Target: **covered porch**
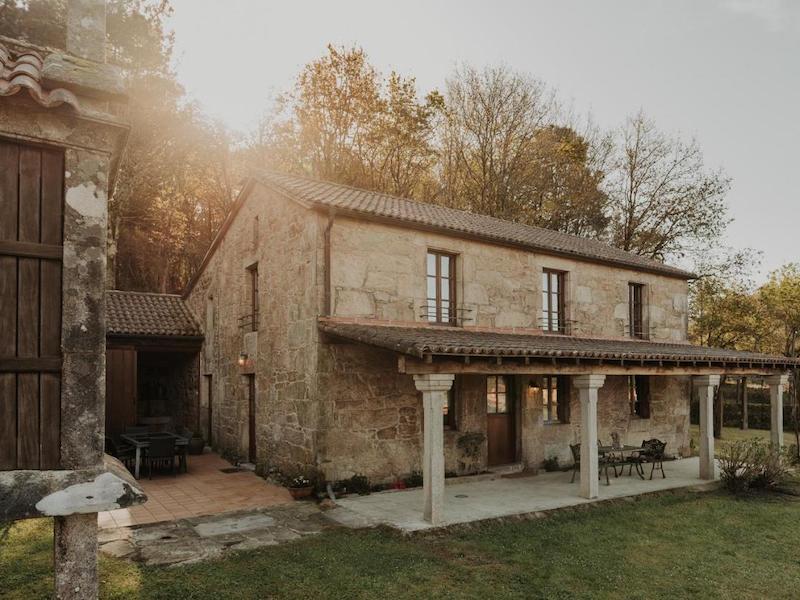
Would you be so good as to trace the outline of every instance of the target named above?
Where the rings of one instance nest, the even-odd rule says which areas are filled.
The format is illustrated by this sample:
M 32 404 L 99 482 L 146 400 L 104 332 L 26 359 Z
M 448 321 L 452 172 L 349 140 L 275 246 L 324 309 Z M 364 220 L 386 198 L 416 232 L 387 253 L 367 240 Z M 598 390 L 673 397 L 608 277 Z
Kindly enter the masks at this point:
M 343 503 L 368 514 L 371 502 L 378 506 L 400 503 L 386 512 L 400 515 L 392 519 L 418 529 L 422 521 L 430 526 L 543 510 L 601 499 L 695 485 L 715 479 L 713 424 L 713 399 L 721 376 L 764 375 L 771 391 L 772 443 L 783 445 L 782 401 L 787 369 L 797 366 L 792 359 L 693 346 L 685 343 L 663 343 L 631 339 L 579 338 L 535 332 L 506 332 L 447 327 L 381 325 L 323 319 L 319 328 L 328 335 L 395 351 L 398 371 L 411 377 L 422 398 L 423 429 L 422 458 L 423 488 L 418 491 L 398 493 L 395 500 L 382 497 L 347 500 Z M 445 485 L 445 449 L 442 416 L 448 408 L 448 395 L 457 376 L 483 375 L 490 382 L 500 377 L 533 382 L 551 377 L 566 380 L 577 395 L 576 412 L 571 427 L 579 444 L 579 482 L 570 483 L 570 473 L 556 473 L 512 480 L 498 479 L 467 484 L 473 488 Z M 599 445 L 607 446 L 612 441 L 598 436 L 598 399 L 607 381 L 634 380 L 642 377 L 655 384 L 668 378 L 681 381 L 685 392 L 667 391 L 661 404 L 682 403 L 688 416 L 689 394 L 699 401 L 700 427 L 699 458 L 666 462 L 667 478 L 644 481 L 636 477 L 615 478 L 610 486 L 600 485 Z M 509 458 L 518 461 L 526 441 L 520 436 L 514 441 L 513 432 L 523 426 L 524 410 L 509 414 L 511 437 Z M 642 419 L 645 428 L 636 433 L 640 440 L 650 436 L 648 419 Z M 688 437 L 688 417 L 676 426 Z M 491 419 L 486 426 L 491 433 Z M 520 391 L 526 386 L 515 384 Z

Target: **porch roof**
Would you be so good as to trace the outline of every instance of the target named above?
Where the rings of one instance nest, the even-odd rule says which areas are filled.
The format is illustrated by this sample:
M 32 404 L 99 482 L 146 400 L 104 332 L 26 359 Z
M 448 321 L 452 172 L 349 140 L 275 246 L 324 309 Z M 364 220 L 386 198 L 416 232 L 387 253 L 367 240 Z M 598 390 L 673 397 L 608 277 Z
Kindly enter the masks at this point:
M 107 290 L 106 298 L 107 336 L 178 338 L 198 340 L 203 338 L 203 332 L 197 320 L 183 299 L 179 295 L 111 290 Z
M 666 343 L 635 339 L 587 338 L 539 333 L 528 330 L 524 333 L 493 330 L 439 326 L 370 324 L 323 319 L 319 323 L 320 330 L 334 336 L 383 348 L 421 359 L 437 357 L 516 358 L 559 361 L 583 359 L 594 362 L 626 362 L 704 364 L 718 366 L 738 366 L 749 365 L 773 369 L 786 369 L 800 364 L 800 359 L 692 345 L 687 343 Z

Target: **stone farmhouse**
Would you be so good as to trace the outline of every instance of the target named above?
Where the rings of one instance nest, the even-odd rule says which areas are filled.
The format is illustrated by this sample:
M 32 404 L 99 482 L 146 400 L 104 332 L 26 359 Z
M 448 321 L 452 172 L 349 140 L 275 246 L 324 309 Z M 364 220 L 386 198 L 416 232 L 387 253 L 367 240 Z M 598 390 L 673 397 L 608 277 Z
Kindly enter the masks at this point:
M 693 388 L 700 399 L 701 441 L 700 478 L 713 478 L 712 398 L 721 375 L 766 375 L 772 391 L 773 441 L 782 443 L 782 390 L 792 359 L 694 346 L 688 343 L 687 283 L 694 274 L 595 241 L 433 205 L 296 176 L 263 173 L 249 179 L 184 296 L 206 334 L 200 354 L 200 417 L 214 445 L 271 468 L 317 468 L 329 481 L 364 474 L 374 482 L 389 481 L 416 471 L 424 474 L 425 517 L 434 523 L 440 518 L 445 474 L 464 475 L 497 468 L 537 470 L 548 457 L 571 463 L 571 444 L 581 443 L 581 496 L 597 497 L 597 443 L 616 434 L 627 444 L 657 437 L 667 443 L 667 453 L 679 456 L 689 454 L 689 407 Z

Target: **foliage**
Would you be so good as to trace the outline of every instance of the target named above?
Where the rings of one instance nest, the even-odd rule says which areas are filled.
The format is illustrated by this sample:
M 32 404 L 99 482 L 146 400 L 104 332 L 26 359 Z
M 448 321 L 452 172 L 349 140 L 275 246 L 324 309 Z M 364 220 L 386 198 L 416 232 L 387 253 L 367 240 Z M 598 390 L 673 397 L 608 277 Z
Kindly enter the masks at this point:
M 355 474 L 344 482 L 346 489 L 348 493 L 355 493 L 359 495 L 367 495 L 371 493 L 371 486 L 368 477 L 362 474 Z
M 553 456 L 546 458 L 543 462 L 543 467 L 545 471 L 550 472 L 556 471 L 560 470 L 559 460 L 557 456 Z
M 415 471 L 403 479 L 405 486 L 409 488 L 421 487 L 423 484 L 423 473 Z
M 779 488 L 787 481 L 789 473 L 785 463 L 785 459 L 781 449 L 772 447 L 763 440 L 758 438 L 754 438 L 747 440 L 740 440 L 727 445 L 720 453 L 719 460 L 721 480 L 727 489 L 734 493 L 741 493 L 756 490 L 766 490 Z

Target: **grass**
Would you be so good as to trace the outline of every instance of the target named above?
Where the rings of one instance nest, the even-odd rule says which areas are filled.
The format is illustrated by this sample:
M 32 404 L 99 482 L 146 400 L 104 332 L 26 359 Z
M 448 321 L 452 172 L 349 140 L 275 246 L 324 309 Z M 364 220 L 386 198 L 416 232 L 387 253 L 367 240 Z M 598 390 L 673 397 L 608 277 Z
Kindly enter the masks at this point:
M 101 558 L 101 597 L 118 599 L 281 598 L 649 598 L 786 598 L 795 597 L 800 586 L 800 567 L 796 540 L 800 539 L 800 500 L 786 496 L 763 496 L 739 499 L 721 493 L 697 494 L 686 492 L 561 513 L 544 520 L 486 524 L 465 530 L 405 537 L 387 530 L 332 531 L 294 543 L 231 555 L 219 560 L 181 568 L 151 568 L 105 557 Z M 0 597 L 12 599 L 48 598 L 51 593 L 51 522 L 35 520 L 0 527 Z

